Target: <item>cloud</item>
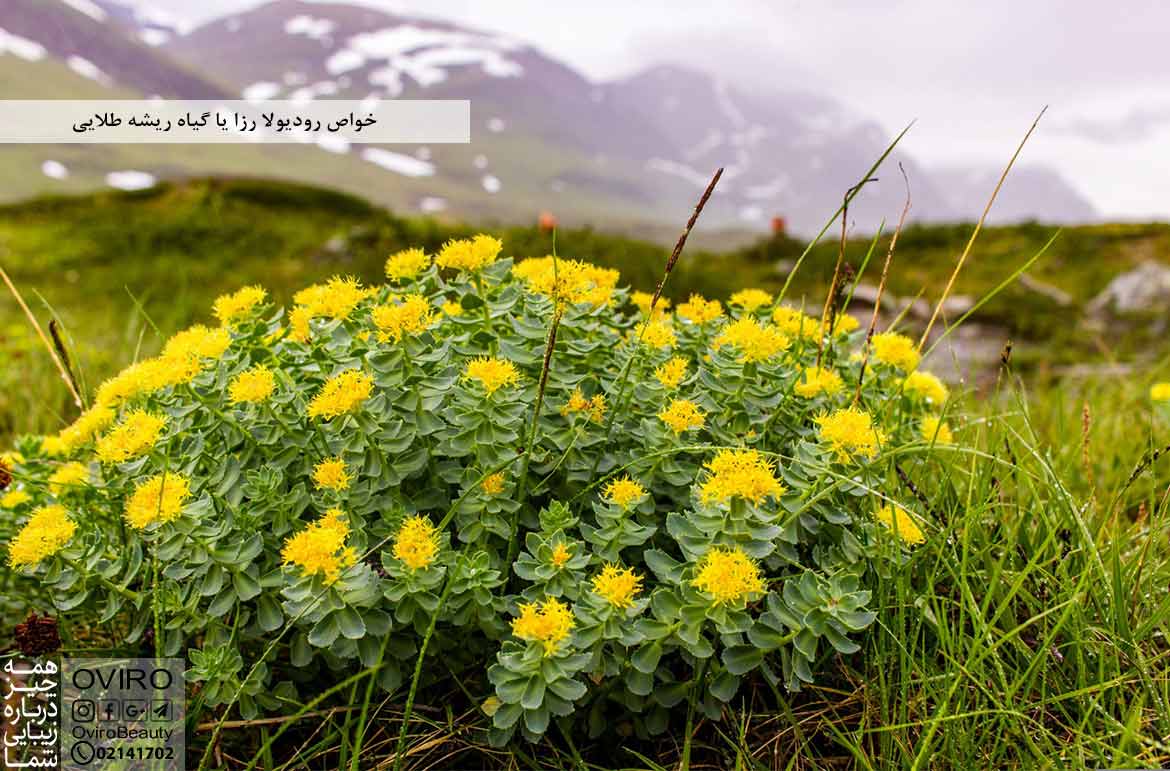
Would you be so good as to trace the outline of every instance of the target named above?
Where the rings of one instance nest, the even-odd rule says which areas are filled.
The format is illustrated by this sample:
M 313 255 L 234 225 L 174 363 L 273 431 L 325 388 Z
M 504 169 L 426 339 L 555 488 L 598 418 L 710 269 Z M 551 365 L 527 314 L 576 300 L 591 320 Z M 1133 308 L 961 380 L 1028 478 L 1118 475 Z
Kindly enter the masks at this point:
M 1083 117 L 1071 119 L 1055 126 L 1054 132 L 1102 144 L 1120 145 L 1136 143 L 1150 139 L 1170 124 L 1170 103 L 1155 105 L 1142 105 L 1133 108 L 1120 117 L 1106 119 Z

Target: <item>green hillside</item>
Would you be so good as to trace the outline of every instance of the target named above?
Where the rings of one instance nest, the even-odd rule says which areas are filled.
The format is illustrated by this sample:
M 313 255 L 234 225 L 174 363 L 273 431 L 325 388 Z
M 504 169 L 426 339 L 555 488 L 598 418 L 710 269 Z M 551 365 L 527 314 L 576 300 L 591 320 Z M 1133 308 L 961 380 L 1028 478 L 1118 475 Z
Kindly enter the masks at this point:
M 150 191 L 46 198 L 0 208 L 0 260 L 45 325 L 55 314 L 67 333 L 81 376 L 91 386 L 142 352 L 154 351 L 162 337 L 194 321 L 206 320 L 214 296 L 246 283 L 261 282 L 283 303 L 298 288 L 336 273 L 352 274 L 370 282 L 380 279 L 385 255 L 412 244 L 435 250 L 447 239 L 472 233 L 473 229 L 429 219 L 401 217 L 347 194 L 275 182 L 238 179 L 166 184 Z M 1065 306 L 1043 293 L 1014 284 L 993 299 L 972 319 L 1014 340 L 1020 366 L 1045 367 L 1137 355 L 1150 362 L 1162 354 L 1145 318 L 1111 324 L 1109 339 L 1083 328 L 1084 305 L 1110 278 L 1145 259 L 1170 260 L 1170 227 L 1161 224 L 1066 228 L 1029 274 L 1072 297 Z M 9 363 L 0 382 L 0 434 L 53 428 L 45 424 L 72 411 L 62 387 L 38 388 L 51 373 L 48 359 L 9 294 L 0 294 L 0 351 Z M 694 291 L 724 299 L 732 289 L 750 284 L 778 292 L 804 244 L 778 237 L 735 251 L 687 250 L 666 291 L 677 300 Z M 914 227 L 903 233 L 891 272 L 890 289 L 899 296 L 935 299 L 971 231 L 970 225 Z M 986 229 L 956 287 L 955 294 L 981 298 L 1044 245 L 1056 229 L 1035 225 Z M 566 229 L 556 233 L 556 252 L 618 268 L 633 287 L 653 289 L 668 253 L 657 243 L 582 229 Z M 788 295 L 794 303 L 820 304 L 837 256 L 837 244 L 825 243 L 814 249 L 794 278 Z M 499 229 L 510 255 L 541 256 L 553 251 L 553 236 L 530 227 Z M 886 246 L 879 242 L 861 281 L 875 285 Z M 859 269 L 872 244 L 861 240 L 848 245 L 846 260 Z

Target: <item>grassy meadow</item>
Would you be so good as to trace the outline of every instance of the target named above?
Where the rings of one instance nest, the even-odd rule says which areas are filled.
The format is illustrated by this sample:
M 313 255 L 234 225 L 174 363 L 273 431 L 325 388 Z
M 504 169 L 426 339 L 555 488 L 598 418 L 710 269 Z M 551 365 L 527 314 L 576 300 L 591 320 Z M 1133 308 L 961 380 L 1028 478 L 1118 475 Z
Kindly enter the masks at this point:
M 1112 277 L 1145 259 L 1170 260 L 1170 226 L 1134 224 L 1068 228 L 1028 273 L 1067 294 L 1067 301 L 1003 281 L 1047 243 L 1055 230 L 1035 224 L 986 229 L 954 292 L 988 300 L 971 320 L 1003 330 L 1015 343 L 1013 356 L 974 383 L 955 385 L 944 409 L 956 441 L 928 452 L 893 449 L 882 458 L 881 492 L 924 516 L 926 539 L 877 571 L 873 580 L 875 621 L 851 654 L 821 646 L 816 682 L 793 694 L 764 676 L 751 676 L 715 719 L 696 707 L 704 679 L 676 709 L 682 728 L 651 738 L 623 721 L 593 740 L 556 719 L 540 742 L 489 746 L 485 675 L 434 666 L 404 728 L 401 699 L 371 688 L 382 660 L 282 714 L 313 716 L 299 721 L 244 721 L 231 707 L 195 709 L 187 741 L 208 768 L 313 768 L 689 769 L 1158 767 L 1170 765 L 1170 407 L 1150 402 L 1150 383 L 1170 379 L 1169 348 L 1143 317 L 1119 321 L 1105 333 L 1083 325 L 1086 304 Z M 289 303 L 296 290 L 339 273 L 380 284 L 387 255 L 410 246 L 436 253 L 444 243 L 479 231 L 433 220 L 401 218 L 354 197 L 310 188 L 248 180 L 198 180 L 137 193 L 44 199 L 0 208 L 0 261 L 43 326 L 58 321 L 74 374 L 87 395 L 126 364 L 156 354 L 171 334 L 195 322 L 209 323 L 212 300 L 245 284 L 263 283 L 277 305 Z M 10 295 L 0 298 L 0 444 L 21 435 L 57 431 L 79 414 L 45 351 Z M 695 292 L 723 300 L 745 285 L 778 292 L 805 244 L 781 236 L 735 250 L 688 249 L 669 281 L 667 294 L 676 304 Z M 546 233 L 533 227 L 492 229 L 516 257 L 555 253 L 621 270 L 623 284 L 652 291 L 670 250 L 660 244 L 580 229 Z M 972 227 L 910 226 L 900 236 L 890 275 L 890 292 L 935 301 Z M 819 310 L 837 259 L 837 243 L 815 246 L 793 280 L 788 298 Z M 849 241 L 846 259 L 875 285 L 890 236 Z M 4 595 L 9 616 L 49 602 L 34 580 L 6 575 Z M 1058 379 L 1061 366 L 1134 362 L 1130 374 Z M 119 618 L 106 627 L 76 630 L 66 646 L 117 645 Z

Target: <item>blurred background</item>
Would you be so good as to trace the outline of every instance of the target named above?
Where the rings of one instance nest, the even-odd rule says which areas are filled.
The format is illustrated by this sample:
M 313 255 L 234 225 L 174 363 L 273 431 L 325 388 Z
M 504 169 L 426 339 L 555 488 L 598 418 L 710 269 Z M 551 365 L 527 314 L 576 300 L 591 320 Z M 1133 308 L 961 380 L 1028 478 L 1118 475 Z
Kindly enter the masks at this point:
M 470 98 L 473 140 L 469 145 L 347 146 L 0 145 L 0 260 L 43 325 L 56 320 L 78 369 L 91 386 L 117 367 L 157 347 L 162 336 L 206 316 L 212 297 L 243 282 L 261 281 L 283 302 L 297 287 L 340 271 L 374 282 L 389 251 L 482 230 L 501 232 L 516 257 L 559 253 L 614 265 L 635 287 L 653 286 L 667 251 L 715 168 L 726 169 L 668 294 L 722 297 L 744 284 L 779 289 L 807 243 L 903 127 L 913 127 L 849 209 L 847 260 L 860 277 L 852 310 L 864 313 L 906 194 L 905 172 L 914 203 L 894 261 L 888 322 L 922 326 L 1018 141 L 1042 107 L 1050 107 L 1005 185 L 945 313 L 949 321 L 975 311 L 936 353 L 943 373 L 977 387 L 991 380 L 1009 339 L 1019 371 L 1041 380 L 1164 368 L 1165 309 L 1170 306 L 1170 80 L 1170 61 L 1158 54 L 1170 11 L 1154 2 L 1133 2 L 1104 28 L 1091 4 L 984 2 L 976 7 L 902 0 L 884 3 L 739 0 L 727 3 L 595 3 L 245 0 L 4 0 L 0 7 L 0 98 L 104 98 L 267 99 Z M 9 293 L 0 294 L 0 434 L 50 427 L 72 409 L 37 378 L 52 377 L 40 343 Z M 790 301 L 819 307 L 837 255 L 835 226 L 793 279 Z M 1061 230 L 1049 249 L 1007 288 L 999 287 Z

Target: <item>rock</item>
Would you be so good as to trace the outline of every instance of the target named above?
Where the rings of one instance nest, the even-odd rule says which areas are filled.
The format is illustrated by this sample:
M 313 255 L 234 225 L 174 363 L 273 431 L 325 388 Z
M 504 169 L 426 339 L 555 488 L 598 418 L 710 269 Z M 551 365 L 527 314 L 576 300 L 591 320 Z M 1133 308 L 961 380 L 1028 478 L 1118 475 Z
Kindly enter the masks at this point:
M 1170 267 L 1148 259 L 1133 269 L 1115 277 L 1102 292 L 1092 299 L 1087 307 L 1091 314 L 1113 313 L 1122 314 L 1170 308 Z

